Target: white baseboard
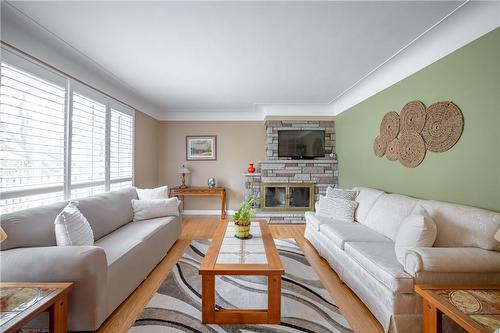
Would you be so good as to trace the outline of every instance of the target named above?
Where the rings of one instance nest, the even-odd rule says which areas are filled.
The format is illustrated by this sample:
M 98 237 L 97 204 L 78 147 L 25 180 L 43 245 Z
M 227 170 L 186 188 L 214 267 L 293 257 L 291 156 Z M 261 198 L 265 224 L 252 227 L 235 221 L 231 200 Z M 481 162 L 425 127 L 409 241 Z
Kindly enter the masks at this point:
M 220 210 L 183 210 L 182 215 L 187 215 L 185 216 L 194 215 L 199 215 L 216 216 L 220 216 L 221 214 Z M 232 215 L 234 214 L 234 210 L 227 210 L 226 213 L 228 215 Z

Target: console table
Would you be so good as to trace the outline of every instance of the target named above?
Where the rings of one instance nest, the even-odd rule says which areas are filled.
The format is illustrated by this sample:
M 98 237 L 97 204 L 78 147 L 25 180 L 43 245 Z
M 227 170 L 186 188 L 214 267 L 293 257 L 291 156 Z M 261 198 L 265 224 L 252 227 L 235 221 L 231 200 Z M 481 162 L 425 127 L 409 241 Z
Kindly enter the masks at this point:
M 67 333 L 67 299 L 69 291 L 72 289 L 73 283 L 27 282 L 0 282 L 0 288 L 2 291 L 0 301 L 1 318 L 0 319 L 0 332 L 11 333 L 16 332 L 27 323 L 44 311 L 48 311 L 50 319 L 49 333 Z
M 180 196 L 219 196 L 221 199 L 221 217 L 223 220 L 226 216 L 226 193 L 225 188 L 221 187 L 214 188 L 202 187 L 189 187 L 185 188 L 175 187 L 170 189 L 170 197 L 175 196 L 179 197 Z

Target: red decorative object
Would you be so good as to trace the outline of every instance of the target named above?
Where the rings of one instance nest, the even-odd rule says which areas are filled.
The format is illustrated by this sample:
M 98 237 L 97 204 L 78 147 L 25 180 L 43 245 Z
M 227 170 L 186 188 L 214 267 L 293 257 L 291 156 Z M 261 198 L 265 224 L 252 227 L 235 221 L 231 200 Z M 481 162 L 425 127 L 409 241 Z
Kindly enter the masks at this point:
M 253 163 L 250 163 L 248 168 L 248 172 L 250 173 L 254 173 L 256 170 Z

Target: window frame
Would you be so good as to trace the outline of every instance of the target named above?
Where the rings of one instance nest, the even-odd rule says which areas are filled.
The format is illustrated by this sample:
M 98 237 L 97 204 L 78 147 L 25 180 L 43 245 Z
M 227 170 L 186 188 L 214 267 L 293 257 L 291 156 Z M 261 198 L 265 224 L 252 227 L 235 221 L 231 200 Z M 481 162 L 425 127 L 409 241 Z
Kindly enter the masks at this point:
M 136 109 L 89 85 L 33 57 L 2 43 L 0 50 L 3 62 L 39 78 L 60 86 L 65 89 L 64 115 L 64 170 L 63 185 L 51 186 L 20 190 L 2 190 L 0 199 L 11 199 L 59 191 L 63 191 L 65 200 L 71 200 L 71 191 L 77 189 L 100 185 L 104 185 L 104 192 L 109 192 L 112 184 L 130 181 L 133 187 L 135 183 L 135 126 Z M 105 176 L 104 181 L 93 181 L 72 185 L 71 181 L 72 125 L 73 99 L 74 93 L 82 95 L 105 105 Z M 123 113 L 132 117 L 132 160 L 131 177 L 115 179 L 111 180 L 110 164 L 111 150 L 111 109 Z

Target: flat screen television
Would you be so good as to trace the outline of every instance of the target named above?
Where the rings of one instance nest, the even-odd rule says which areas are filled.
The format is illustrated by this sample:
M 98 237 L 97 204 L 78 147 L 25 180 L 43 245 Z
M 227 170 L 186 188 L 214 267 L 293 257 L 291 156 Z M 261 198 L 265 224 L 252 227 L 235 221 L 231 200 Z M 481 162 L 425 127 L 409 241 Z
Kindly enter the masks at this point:
M 289 157 L 293 159 L 311 159 L 317 157 L 324 157 L 325 130 L 278 130 L 278 157 Z

